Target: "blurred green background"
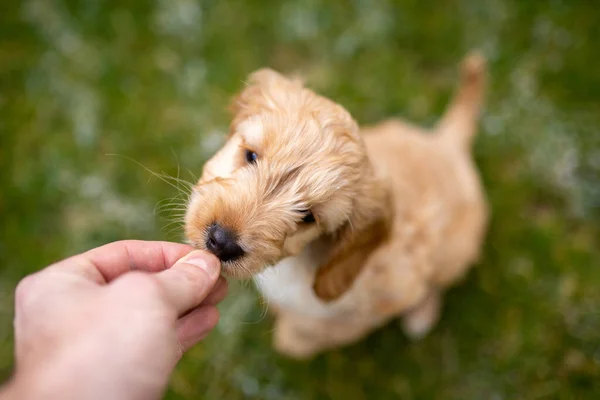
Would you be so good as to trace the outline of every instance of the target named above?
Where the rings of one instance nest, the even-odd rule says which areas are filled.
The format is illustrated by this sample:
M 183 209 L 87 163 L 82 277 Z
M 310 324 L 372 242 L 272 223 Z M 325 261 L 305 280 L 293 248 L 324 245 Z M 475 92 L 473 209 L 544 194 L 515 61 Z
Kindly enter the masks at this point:
M 594 1 L 574 0 L 321 1 L 313 0 L 272 2 L 211 0 L 103 1 L 5 0 L 0 9 L 0 376 L 8 378 L 12 367 L 12 291 L 19 278 L 58 259 L 110 241 L 128 238 L 182 240 L 176 203 L 183 199 L 176 187 L 169 186 L 132 161 L 111 154 L 131 158 L 148 169 L 193 181 L 204 161 L 221 145 L 228 124 L 227 101 L 251 71 L 263 66 L 305 74 L 311 87 L 346 106 L 362 124 L 397 115 L 430 127 L 443 110 L 456 82 L 456 64 L 470 48 L 480 48 L 490 61 L 489 91 L 475 151 L 493 209 L 493 220 L 483 259 L 464 283 L 450 291 L 441 323 L 430 336 L 414 344 L 406 340 L 395 321 L 354 346 L 305 362 L 293 362 L 276 355 L 270 347 L 271 322 L 252 285 L 232 284 L 232 294 L 222 307 L 222 321 L 210 338 L 185 356 L 172 378 L 168 399 L 485 399 L 600 398 L 600 211 L 600 14 Z

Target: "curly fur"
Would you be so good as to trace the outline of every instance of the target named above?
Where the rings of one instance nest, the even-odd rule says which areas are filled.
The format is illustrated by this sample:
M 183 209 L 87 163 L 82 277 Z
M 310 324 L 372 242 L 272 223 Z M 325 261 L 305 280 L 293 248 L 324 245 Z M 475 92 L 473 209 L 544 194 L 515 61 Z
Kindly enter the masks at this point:
M 186 234 L 192 245 L 205 250 L 207 226 L 218 223 L 234 231 L 245 254 L 241 259 L 222 263 L 225 275 L 241 278 L 255 277 L 258 287 L 276 311 L 275 347 L 283 353 L 299 358 L 309 357 L 321 351 L 354 342 L 393 317 L 402 316 L 405 330 L 411 337 L 420 337 L 429 331 L 437 320 L 444 290 L 461 278 L 477 258 L 486 229 L 488 214 L 485 198 L 470 152 L 483 95 L 485 67 L 482 56 L 472 54 L 463 62 L 461 83 L 453 101 L 437 126 L 430 132 L 398 120 L 391 120 L 360 129 L 347 111 L 339 105 L 310 91 L 299 81 L 287 78 L 270 69 L 262 69 L 251 75 L 248 85 L 232 102 L 233 119 L 228 142 L 206 165 L 190 201 L 186 218 Z M 252 165 L 246 161 L 245 150 L 255 151 L 259 159 Z M 311 209 L 315 223 L 302 223 L 303 211 Z

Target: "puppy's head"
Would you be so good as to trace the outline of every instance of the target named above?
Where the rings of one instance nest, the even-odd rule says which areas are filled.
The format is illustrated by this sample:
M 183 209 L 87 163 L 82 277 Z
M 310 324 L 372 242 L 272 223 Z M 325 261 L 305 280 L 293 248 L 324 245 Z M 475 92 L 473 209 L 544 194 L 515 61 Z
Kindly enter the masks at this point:
M 235 99 L 232 106 L 234 115 L 228 140 L 222 149 L 206 163 L 200 180 L 193 191 L 186 216 L 186 236 L 195 247 L 207 250 L 220 257 L 225 275 L 243 278 L 249 277 L 285 257 L 298 254 L 308 243 L 325 234 L 333 234 L 352 222 L 357 189 L 366 161 L 366 156 L 356 123 L 343 108 L 303 87 L 300 82 L 288 79 L 271 70 L 263 69 L 251 75 L 248 85 Z

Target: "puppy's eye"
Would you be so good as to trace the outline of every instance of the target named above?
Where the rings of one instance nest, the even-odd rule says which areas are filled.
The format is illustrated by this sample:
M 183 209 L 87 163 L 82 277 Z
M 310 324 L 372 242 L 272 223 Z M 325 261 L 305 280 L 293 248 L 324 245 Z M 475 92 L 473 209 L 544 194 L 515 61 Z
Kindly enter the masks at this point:
M 304 215 L 302 219 L 302 222 L 305 223 L 313 223 L 315 222 L 315 218 L 313 214 L 310 210 L 307 210 L 302 212 Z
M 258 157 L 257 153 L 250 150 L 246 150 L 245 152 L 245 156 L 246 160 L 249 164 L 253 164 L 257 161 Z

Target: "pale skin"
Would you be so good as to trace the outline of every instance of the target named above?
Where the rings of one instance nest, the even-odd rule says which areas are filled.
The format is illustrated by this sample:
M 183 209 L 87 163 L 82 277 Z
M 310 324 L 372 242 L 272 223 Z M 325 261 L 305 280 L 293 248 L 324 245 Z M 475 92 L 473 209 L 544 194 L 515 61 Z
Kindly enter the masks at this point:
M 22 280 L 15 291 L 15 375 L 0 392 L 0 399 L 158 399 L 163 395 L 170 375 L 182 354 L 203 339 L 217 324 L 219 316 L 216 306 L 227 294 L 227 283 L 220 275 L 220 264 L 215 257 L 186 245 L 166 242 L 122 241 L 103 246 L 54 264 Z

